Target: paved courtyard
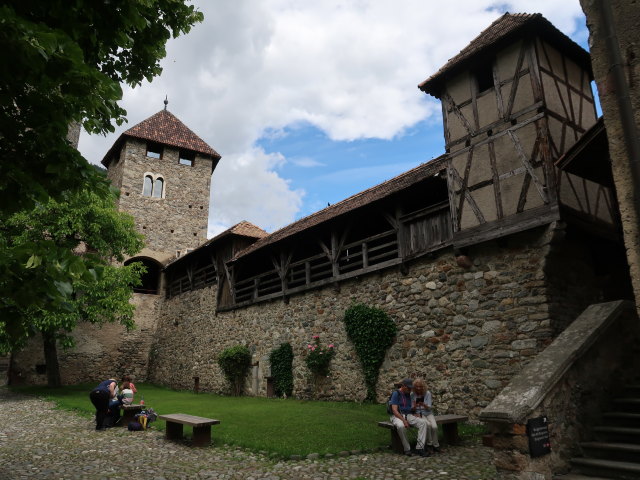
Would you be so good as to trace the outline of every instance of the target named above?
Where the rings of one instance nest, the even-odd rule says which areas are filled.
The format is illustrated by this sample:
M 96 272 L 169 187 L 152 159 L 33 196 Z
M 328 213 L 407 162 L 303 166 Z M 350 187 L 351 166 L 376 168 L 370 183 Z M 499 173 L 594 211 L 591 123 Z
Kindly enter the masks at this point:
M 0 387 L 0 480 L 32 479 L 125 479 L 129 480 L 216 479 L 401 479 L 409 478 L 432 479 L 493 479 L 495 475 L 490 450 L 478 444 L 448 448 L 441 455 L 424 459 L 416 457 L 409 458 L 385 452 L 358 454 L 328 458 L 287 461 L 274 461 L 264 455 L 226 446 L 195 448 L 165 441 L 162 433 L 152 429 L 144 432 L 130 432 L 122 427 L 96 433 L 92 420 L 65 411 L 55 410 L 53 403 L 38 399 L 14 394 L 5 387 Z

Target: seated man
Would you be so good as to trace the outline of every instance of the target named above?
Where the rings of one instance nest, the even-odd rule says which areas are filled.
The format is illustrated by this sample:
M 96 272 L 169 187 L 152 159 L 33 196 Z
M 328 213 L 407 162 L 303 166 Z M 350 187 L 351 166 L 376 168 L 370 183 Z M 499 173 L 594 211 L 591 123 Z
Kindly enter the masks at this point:
M 427 422 L 425 418 L 421 418 L 412 414 L 412 403 L 410 393 L 413 387 L 413 383 L 411 379 L 404 379 L 397 390 L 393 392 L 390 403 L 393 414 L 390 419 L 396 428 L 404 448 L 404 454 L 409 456 L 413 455 L 406 437 L 406 433 L 405 429 L 411 426 L 418 428 L 418 436 L 416 448 L 417 454 L 424 457 L 430 456 L 425 450 L 425 445 L 427 429 Z

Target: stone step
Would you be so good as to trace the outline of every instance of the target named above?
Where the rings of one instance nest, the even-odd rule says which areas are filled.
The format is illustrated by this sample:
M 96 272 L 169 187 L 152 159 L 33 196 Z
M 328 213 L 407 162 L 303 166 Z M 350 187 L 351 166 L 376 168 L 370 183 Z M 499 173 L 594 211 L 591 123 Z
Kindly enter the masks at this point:
M 608 426 L 619 426 L 636 427 L 640 427 L 640 413 L 620 412 L 607 412 L 603 414 L 603 422 Z
M 640 443 L 640 428 L 613 426 L 594 426 L 594 431 L 600 439 L 603 437 L 610 440 L 622 441 L 628 443 Z
M 586 457 L 595 458 L 602 458 L 610 460 L 617 460 L 633 462 L 640 462 L 640 444 L 625 443 L 617 442 L 597 442 L 582 442 L 580 445 Z
M 634 397 L 628 396 L 630 397 L 623 397 L 614 399 L 613 404 L 615 410 L 620 411 L 632 413 L 640 413 L 640 397 L 632 396 Z
M 588 476 L 580 474 L 572 473 L 561 475 L 554 475 L 551 480 L 611 480 L 613 477 L 602 477 Z
M 588 458 L 572 458 L 570 461 L 579 474 L 594 476 L 601 476 L 613 478 L 629 480 L 634 479 L 640 479 L 640 463 Z

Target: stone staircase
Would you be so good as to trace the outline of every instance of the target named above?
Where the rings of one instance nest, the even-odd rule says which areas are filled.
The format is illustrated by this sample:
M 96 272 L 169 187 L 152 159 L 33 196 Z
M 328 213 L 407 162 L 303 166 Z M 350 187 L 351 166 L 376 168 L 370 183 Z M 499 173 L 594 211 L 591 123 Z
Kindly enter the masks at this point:
M 606 412 L 602 415 L 602 424 L 593 428 L 595 440 L 579 443 L 584 457 L 571 458 L 572 470 L 571 475 L 555 476 L 553 480 L 570 480 L 603 478 L 610 479 L 640 479 L 640 384 L 628 386 L 622 396 L 613 400 L 612 405 L 612 411 Z

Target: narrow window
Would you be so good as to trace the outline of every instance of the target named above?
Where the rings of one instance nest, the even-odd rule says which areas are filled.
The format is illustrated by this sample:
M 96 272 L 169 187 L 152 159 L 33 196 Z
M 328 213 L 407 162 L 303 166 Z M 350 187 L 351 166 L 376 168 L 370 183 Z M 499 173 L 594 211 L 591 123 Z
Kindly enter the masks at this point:
M 162 155 L 162 145 L 155 143 L 151 142 L 147 142 L 146 155 L 148 157 L 153 158 L 160 159 Z
M 163 188 L 163 183 L 164 183 L 162 178 L 157 178 L 154 183 L 153 192 L 152 196 L 156 198 L 162 198 Z
M 153 181 L 151 176 L 149 175 L 148 175 L 144 177 L 143 190 L 143 196 L 151 196 L 152 192 Z
M 180 150 L 179 157 L 179 164 L 189 166 L 193 166 L 195 157 L 195 155 L 193 152 L 182 150 Z
M 493 78 L 492 63 L 494 62 L 490 61 L 475 69 L 474 75 L 477 85 L 477 92 L 483 92 L 490 89 L 494 87 Z

